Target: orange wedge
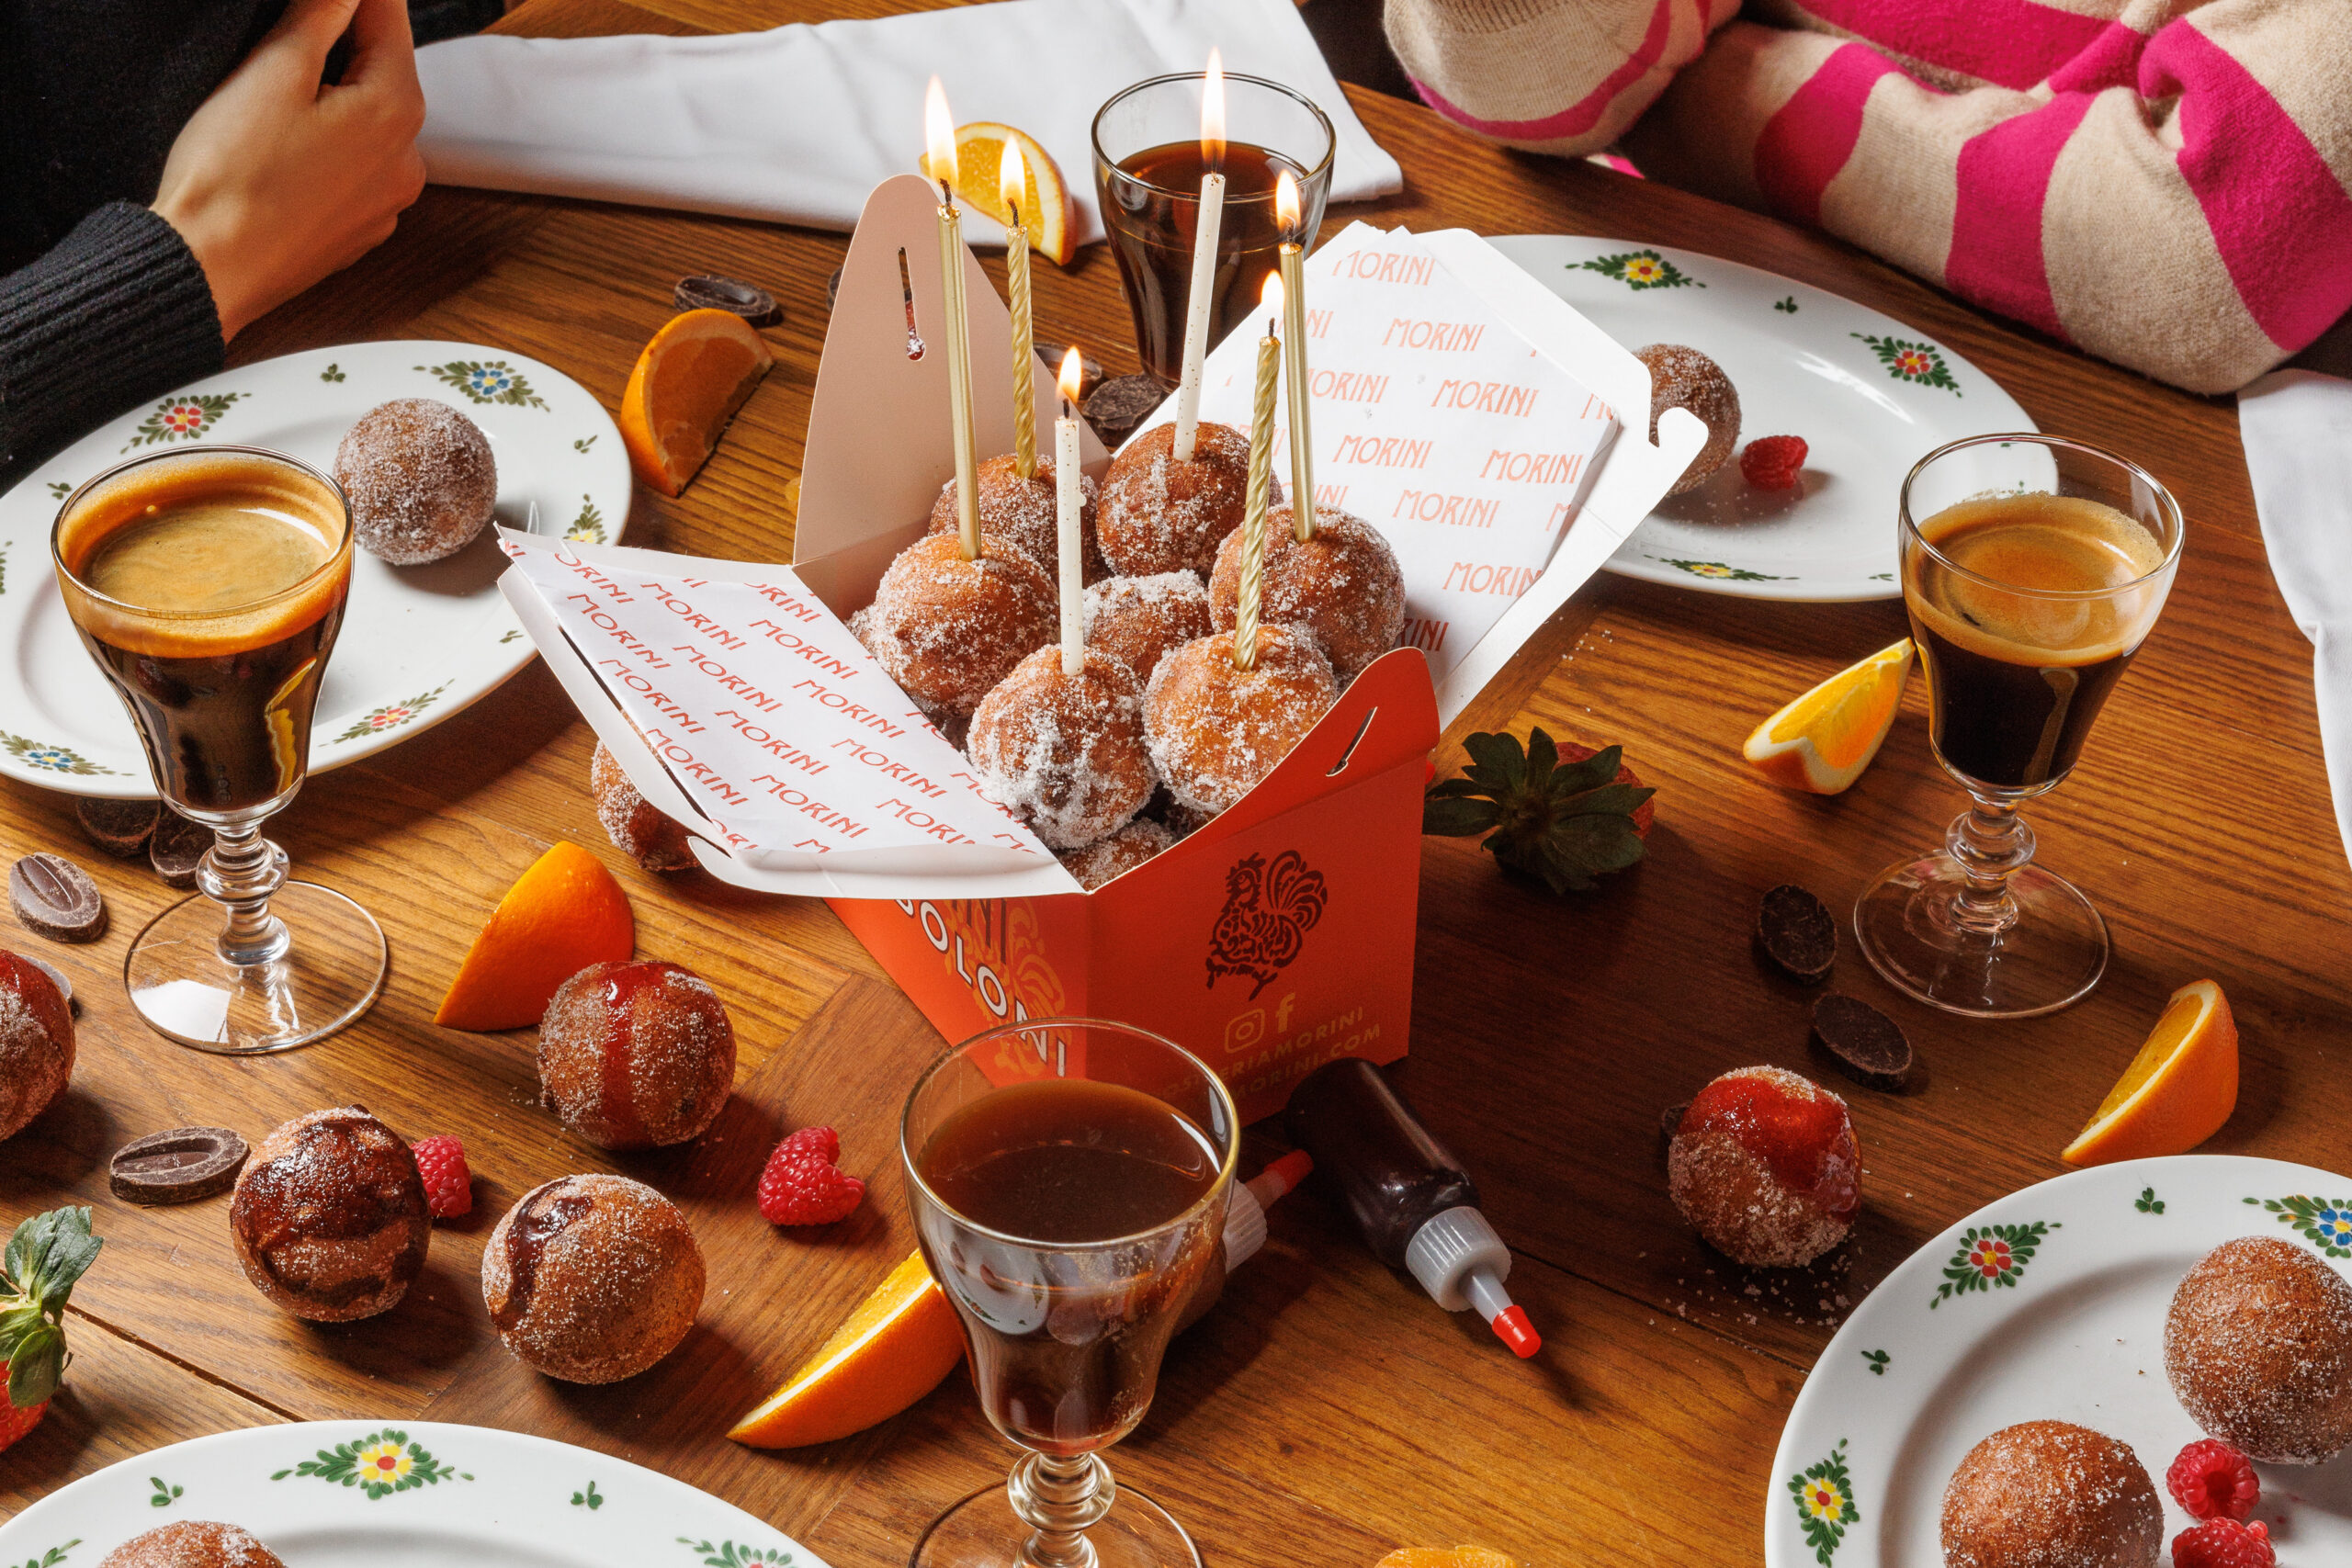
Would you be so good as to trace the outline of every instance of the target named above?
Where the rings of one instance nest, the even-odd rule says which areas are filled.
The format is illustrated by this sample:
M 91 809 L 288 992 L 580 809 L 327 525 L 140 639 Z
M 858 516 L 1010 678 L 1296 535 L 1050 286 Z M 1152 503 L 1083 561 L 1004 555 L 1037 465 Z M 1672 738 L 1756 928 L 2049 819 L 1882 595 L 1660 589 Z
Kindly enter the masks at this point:
M 1743 758 L 1772 782 L 1792 789 L 1824 795 L 1841 793 L 1856 780 L 1874 758 L 1896 715 L 1915 649 L 1906 637 L 1814 686 L 1758 726 L 1743 743 Z
M 2220 1130 L 2233 1111 L 2238 1089 L 2238 1034 L 2227 999 L 2215 981 L 2199 980 L 2176 990 L 2142 1048 L 2079 1135 L 2061 1154 L 2065 1163 L 2081 1166 L 2188 1152 Z
M 1465 1545 L 1451 1548 L 1397 1548 L 1381 1558 L 1374 1568 L 1521 1568 L 1516 1561 L 1498 1551 L 1481 1546 Z
M 634 948 L 634 919 L 625 893 L 599 859 L 569 840 L 557 842 L 514 882 L 476 937 L 434 1017 L 436 1024 L 463 1030 L 492 1031 L 538 1024 L 554 992 L 565 980 L 593 963 L 628 960 Z
M 773 355 L 755 329 L 732 311 L 705 308 L 673 317 L 650 340 L 632 370 L 616 421 L 636 475 L 645 483 L 669 496 L 677 496 L 708 458 L 728 423 L 773 366 Z
M 1033 250 L 1065 266 L 1072 260 L 1076 246 L 1074 227 L 1069 220 L 1069 199 L 1060 169 L 1043 147 L 1030 135 L 1004 123 L 981 121 L 956 128 L 957 196 L 964 203 L 1001 223 L 1009 224 L 1011 214 L 1001 197 L 1001 162 L 1008 141 L 1018 147 L 1024 162 L 1027 178 L 1022 206 Z M 932 177 L 928 153 L 919 159 L 926 177 Z
M 964 1355 L 965 1346 L 953 1307 L 931 1277 L 920 1251 L 909 1257 L 860 1304 L 827 1342 L 767 1399 L 742 1417 L 728 1435 L 741 1443 L 758 1448 L 793 1448 L 830 1441 L 872 1427 L 909 1407 L 947 1377 Z

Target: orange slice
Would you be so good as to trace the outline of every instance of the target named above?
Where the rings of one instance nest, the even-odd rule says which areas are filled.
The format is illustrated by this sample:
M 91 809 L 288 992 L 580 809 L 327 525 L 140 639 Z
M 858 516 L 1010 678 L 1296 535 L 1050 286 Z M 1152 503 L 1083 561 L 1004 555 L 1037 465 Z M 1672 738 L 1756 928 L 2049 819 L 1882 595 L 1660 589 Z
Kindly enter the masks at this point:
M 537 1024 L 561 982 L 593 963 L 628 960 L 634 948 L 634 918 L 623 889 L 599 860 L 576 843 L 558 841 L 514 882 L 475 939 L 434 1017 L 435 1024 L 469 1031 L 494 1031 Z
M 2061 1153 L 2065 1163 L 2080 1166 L 2187 1152 L 2217 1133 L 2233 1111 L 2238 1088 L 2238 1034 L 2227 999 L 2215 981 L 2199 980 L 2177 989 L 2140 1050 L 2077 1138 Z
M 1027 177 L 1021 208 L 1030 231 L 1031 248 L 1062 266 L 1070 263 L 1076 248 L 1075 229 L 1069 220 L 1069 199 L 1060 169 L 1040 143 L 1024 132 L 1003 123 L 982 121 L 959 126 L 956 130 L 957 197 L 966 204 L 1001 223 L 1009 224 L 1011 215 L 1001 196 L 1001 162 L 1008 141 L 1018 147 L 1025 164 Z M 926 177 L 932 177 L 928 153 L 919 159 Z
M 673 317 L 650 341 L 634 366 L 624 393 L 617 423 L 635 472 L 643 482 L 667 495 L 676 497 L 707 460 L 728 423 L 773 366 L 773 355 L 755 329 L 731 311 L 706 308 Z
M 1374 1568 L 1521 1568 L 1515 1560 L 1494 1549 L 1473 1545 L 1464 1545 L 1452 1548 L 1397 1548 L 1381 1558 Z
M 1743 757 L 1769 779 L 1788 788 L 1825 795 L 1841 793 L 1856 780 L 1874 758 L 1896 715 L 1914 652 L 1913 641 L 1906 637 L 1817 684 L 1758 726 L 1743 744 Z
M 743 1416 L 728 1435 L 736 1441 L 757 1448 L 792 1448 L 830 1441 L 869 1427 L 910 1407 L 948 1376 L 964 1355 L 965 1346 L 954 1308 L 931 1277 L 919 1250 L 900 1264 L 846 1319 L 827 1342 L 766 1400 Z

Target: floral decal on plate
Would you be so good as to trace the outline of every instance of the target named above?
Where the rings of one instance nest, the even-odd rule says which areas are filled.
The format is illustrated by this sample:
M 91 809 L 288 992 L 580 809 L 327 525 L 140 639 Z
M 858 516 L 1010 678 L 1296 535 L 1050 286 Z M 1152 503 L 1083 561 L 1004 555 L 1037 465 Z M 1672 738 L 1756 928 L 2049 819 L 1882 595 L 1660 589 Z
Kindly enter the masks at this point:
M 443 1463 L 399 1429 L 386 1428 L 329 1450 L 319 1450 L 315 1458 L 272 1474 L 273 1482 L 293 1477 L 313 1477 L 361 1490 L 371 1500 L 450 1480 L 472 1481 L 474 1477 Z
M 1578 269 L 1593 271 L 1627 284 L 1634 291 L 1664 288 L 1707 287 L 1683 272 L 1655 250 L 1646 249 L 1596 258 L 1576 265 Z
M 1773 308 L 1776 311 L 1790 314 L 1797 313 L 1799 307 L 1792 294 L 1774 303 Z
M 1732 566 L 1722 562 L 1651 557 L 1692 576 L 1723 581 L 1787 581 L 1791 579 Z
M 150 1480 L 154 1492 L 148 1498 L 151 1506 L 161 1508 L 170 1506 L 183 1495 L 184 1489 L 176 1484 L 167 1484 L 161 1477 L 151 1476 Z
M 62 500 L 70 495 L 74 487 L 68 481 L 51 481 L 47 487 L 52 499 Z
M 584 438 L 575 439 L 571 446 L 576 453 L 586 454 L 598 439 L 598 434 L 593 434 Z
M 599 1492 L 595 1482 L 591 1480 L 582 1491 L 575 1491 L 571 1497 L 571 1506 L 584 1506 L 592 1512 L 601 1508 L 605 1499 Z
M 331 362 L 320 372 L 319 380 L 327 383 L 341 383 L 347 379 L 346 373 L 341 370 L 337 363 Z
M 235 402 L 251 395 L 243 391 L 169 397 L 160 401 L 120 450 L 127 452 L 142 446 L 197 439 L 217 423 Z
M 2016 1286 L 2019 1276 L 2051 1230 L 2061 1228 L 2059 1222 L 2037 1222 L 2025 1225 L 1971 1226 L 1943 1272 L 1945 1280 L 1929 1304 L 1931 1309 L 1955 1295 Z
M 38 769 L 83 776 L 96 775 L 121 776 L 118 771 L 90 761 L 70 748 L 34 740 L 0 730 L 0 747 L 24 764 Z
M 532 389 L 526 378 L 504 360 L 481 362 L 455 361 L 438 366 L 417 366 L 413 368 L 431 375 L 469 398 L 475 405 L 494 403 L 545 409 L 548 406 Z
M 563 537 L 570 541 L 605 544 L 607 538 L 600 511 L 594 503 L 591 496 L 583 492 L 582 511 L 566 529 Z
M 72 1548 L 81 1544 L 81 1538 L 74 1538 L 62 1545 L 51 1548 L 39 1557 L 29 1559 L 20 1568 L 55 1568 L 55 1564 L 64 1560 Z
M 1804 1537 L 1823 1568 L 1829 1568 L 1848 1527 L 1860 1521 L 1845 1454 L 1846 1439 L 1841 1438 L 1830 1454 L 1787 1481 L 1788 1489 L 1794 1499 Z
M 2150 1186 L 2144 1188 L 2134 1202 L 2135 1209 L 2141 1213 L 2161 1215 L 2165 1212 L 2165 1202 L 2155 1196 L 2154 1188 Z
M 1873 1375 L 1883 1376 L 1891 1359 L 1889 1353 L 1881 1348 L 1860 1352 Z
M 1953 391 L 1955 396 L 1962 395 L 1939 351 L 1930 344 L 1896 338 L 1853 333 L 1849 335 L 1865 343 L 1894 378 Z
M 2298 1195 L 2278 1200 L 2246 1198 L 2244 1202 L 2263 1208 L 2277 1216 L 2279 1223 L 2296 1231 L 2326 1256 L 2338 1258 L 2352 1258 L 2352 1201 L 2324 1201 Z
M 782 1568 L 794 1561 L 791 1553 L 771 1549 L 760 1549 L 729 1540 L 714 1543 L 707 1540 L 699 1541 L 682 1536 L 675 1539 L 699 1555 L 706 1568 L 753 1568 L 757 1565 L 769 1565 L 773 1568 Z
M 442 685 L 407 700 L 386 705 L 371 710 L 359 717 L 333 739 L 335 744 L 348 742 L 407 724 L 434 704 L 451 682 L 445 682 Z

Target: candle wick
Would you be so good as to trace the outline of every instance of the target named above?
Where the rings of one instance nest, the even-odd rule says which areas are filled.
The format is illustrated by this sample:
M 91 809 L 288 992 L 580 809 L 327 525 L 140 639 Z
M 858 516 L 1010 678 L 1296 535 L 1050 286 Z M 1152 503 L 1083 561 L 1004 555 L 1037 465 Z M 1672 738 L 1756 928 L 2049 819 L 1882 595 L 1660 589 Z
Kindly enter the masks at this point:
M 939 186 L 942 208 L 950 211 L 954 211 L 955 204 L 952 189 L 947 180 L 944 177 L 939 180 Z

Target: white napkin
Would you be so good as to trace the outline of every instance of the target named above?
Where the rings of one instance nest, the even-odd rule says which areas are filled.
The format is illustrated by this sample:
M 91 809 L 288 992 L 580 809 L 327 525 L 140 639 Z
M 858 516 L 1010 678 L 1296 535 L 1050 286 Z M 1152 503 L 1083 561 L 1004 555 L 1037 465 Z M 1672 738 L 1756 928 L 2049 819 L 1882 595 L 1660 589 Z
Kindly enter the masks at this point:
M 2241 434 L 2269 563 L 2280 592 L 2298 626 L 2313 643 L 2318 719 L 2337 819 L 2347 854 L 2352 856 L 2352 382 L 2310 370 L 2289 369 L 2265 376 L 2238 395 Z
M 567 39 L 479 36 L 435 43 L 417 53 L 429 114 L 419 142 L 435 182 L 707 211 L 842 231 L 853 229 L 870 188 L 890 175 L 916 171 L 922 149 L 923 94 L 930 75 L 941 75 L 957 121 L 1002 120 L 1033 134 L 1058 163 L 1070 191 L 1080 243 L 1103 237 L 1093 190 L 1091 127 L 1097 109 L 1117 90 L 1153 74 L 1201 69 L 1214 45 L 1230 72 L 1265 76 L 1304 93 L 1332 119 L 1337 136 L 1331 200 L 1363 200 L 1402 189 L 1402 173 L 1356 118 L 1290 0 L 1006 0 L 878 18 L 792 25 L 760 33 L 683 38 L 640 35 Z M 1001 243 L 1001 231 L 976 214 L 966 229 L 974 242 Z

